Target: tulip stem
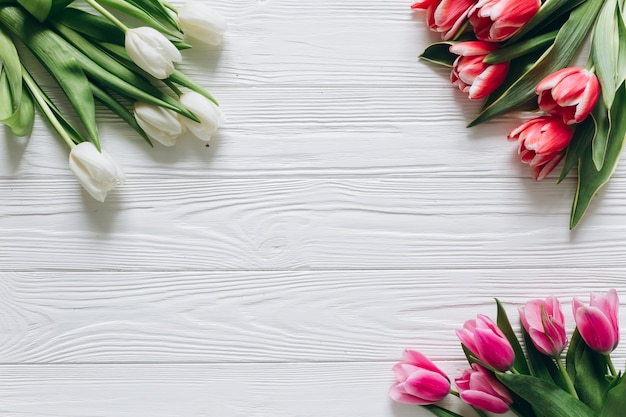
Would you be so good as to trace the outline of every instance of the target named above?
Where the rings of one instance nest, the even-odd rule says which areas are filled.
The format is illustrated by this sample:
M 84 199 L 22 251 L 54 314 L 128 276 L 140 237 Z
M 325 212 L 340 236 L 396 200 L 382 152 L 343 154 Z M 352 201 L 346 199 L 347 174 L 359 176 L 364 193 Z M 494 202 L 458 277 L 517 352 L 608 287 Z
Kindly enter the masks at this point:
M 459 392 L 452 389 L 450 389 L 449 393 L 454 396 L 459 397 L 460 397 L 460 396 Z
M 22 66 L 22 77 L 28 89 L 50 123 L 60 136 L 66 143 L 71 150 L 76 145 L 66 130 L 61 124 L 43 95 L 39 86 L 24 66 Z
M 107 10 L 103 7 L 95 0 L 85 0 L 89 5 L 109 20 L 123 32 L 126 33 L 128 29 L 128 27 Z
M 578 395 L 576 391 L 572 381 L 564 365 L 560 358 L 556 357 L 555 361 L 562 376 L 567 386 L 567 388 L 571 395 L 578 399 Z
M 610 356 L 611 355 L 606 355 L 605 357 L 611 376 L 615 377 L 616 375 L 617 377 L 617 372 L 615 367 Z

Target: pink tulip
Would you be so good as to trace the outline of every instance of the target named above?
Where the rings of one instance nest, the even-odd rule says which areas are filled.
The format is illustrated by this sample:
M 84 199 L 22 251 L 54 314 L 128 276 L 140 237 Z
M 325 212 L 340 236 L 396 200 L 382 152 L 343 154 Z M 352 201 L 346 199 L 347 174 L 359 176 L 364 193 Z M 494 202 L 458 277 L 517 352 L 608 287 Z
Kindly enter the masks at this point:
M 526 121 L 511 132 L 508 136 L 509 141 L 518 141 L 519 144 L 518 151 L 522 162 L 530 165 L 533 169 L 533 175 L 536 180 L 540 180 L 546 177 L 554 168 L 559 162 L 563 156 L 562 152 L 569 144 L 573 136 L 573 130 L 558 117 L 552 116 L 543 116 Z
M 460 377 L 454 380 L 460 394 L 460 398 L 466 403 L 485 411 L 501 414 L 508 411 L 510 405 L 513 401 L 510 393 L 492 374 L 482 367 L 474 363 L 471 369 L 466 369 Z
M 573 299 L 573 313 L 576 324 L 581 336 L 587 345 L 592 349 L 600 353 L 607 355 L 617 347 L 619 340 L 618 311 L 619 302 L 616 290 L 612 289 L 605 295 L 598 295 L 591 293 L 589 306 L 585 306 L 577 299 Z
M 504 334 L 489 317 L 479 314 L 476 320 L 470 320 L 465 322 L 463 329 L 457 330 L 457 335 L 463 345 L 468 349 L 481 361 L 499 371 L 504 371 L 510 368 L 514 362 L 515 356 L 512 346 Z
M 432 404 L 444 398 L 450 392 L 450 382 L 447 376 L 427 358 L 418 352 L 411 350 L 405 350 L 403 356 L 404 360 L 396 364 L 393 369 L 398 381 L 390 390 L 389 395 L 394 400 L 403 403 L 419 405 L 425 405 Z
M 497 45 L 492 43 L 477 41 L 469 41 L 460 43 L 450 46 L 449 50 L 453 53 L 459 55 L 454 62 L 451 77 L 452 84 L 458 86 L 461 91 L 467 94 L 470 99 L 475 100 L 481 99 L 487 96 L 495 90 L 504 80 L 508 71 L 508 62 L 497 64 L 487 64 L 483 62 L 485 56 L 497 49 Z
M 414 9 L 425 9 L 427 12 L 427 22 L 430 29 L 441 33 L 444 40 L 450 39 L 457 33 L 461 26 L 466 20 L 468 11 L 474 4 L 477 0 L 419 0 L 411 6 Z
M 593 109 L 599 96 L 600 90 L 600 85 L 596 76 L 591 72 L 583 68 L 577 67 L 568 67 L 560 70 L 550 75 L 541 81 L 536 88 L 536 92 L 539 96 L 538 101 L 539 107 L 544 111 L 552 115 L 562 117 L 564 122 L 569 125 L 583 121 Z
M 541 5 L 540 0 L 478 0 L 477 4 L 470 10 L 468 16 L 470 23 L 474 29 L 476 39 L 493 42 L 499 42 L 508 39 L 517 33 L 525 24 L 529 22 L 539 9 Z
M 566 330 L 564 326 L 564 318 L 559 301 L 554 297 L 549 297 L 545 300 L 534 300 L 527 302 L 524 306 L 519 309 L 522 324 L 535 347 L 543 354 L 553 357 L 558 357 L 562 352 L 567 344 Z

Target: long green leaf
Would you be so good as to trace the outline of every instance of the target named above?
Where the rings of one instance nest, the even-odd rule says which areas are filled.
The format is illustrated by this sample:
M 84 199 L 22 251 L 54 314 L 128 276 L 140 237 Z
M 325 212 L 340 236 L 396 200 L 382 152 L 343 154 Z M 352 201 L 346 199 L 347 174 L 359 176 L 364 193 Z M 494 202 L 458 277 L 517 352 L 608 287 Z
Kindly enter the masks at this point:
M 498 373 L 496 376 L 504 385 L 529 403 L 535 408 L 541 411 L 545 416 L 556 417 L 596 417 L 593 411 L 583 403 L 575 398 L 571 395 L 554 384 L 532 376 L 502 373 Z
M 101 16 L 97 15 L 78 9 L 69 6 L 68 8 L 54 17 L 54 22 L 68 27 L 90 38 L 100 41 L 108 42 L 120 45 L 124 45 L 125 37 L 124 33 L 116 26 L 107 19 Z
M 592 113 L 594 119 L 597 125 L 597 130 L 592 142 L 592 160 L 597 171 L 601 170 L 605 160 L 611 128 L 611 117 L 610 113 L 605 105 L 604 101 L 598 101 Z
M 11 6 L 1 6 L 0 11 L 0 19 L 13 34 L 20 38 L 39 60 L 57 82 L 72 105 L 95 145 L 99 147 L 97 126 L 95 116 L 95 105 L 89 82 L 79 63 L 75 58 L 70 46 L 65 40 L 30 16 L 22 8 Z
M 421 406 L 424 408 L 430 411 L 430 412 L 438 417 L 464 417 L 461 415 L 456 413 L 438 406 L 436 405 L 427 405 L 425 406 Z
M 593 161 L 592 151 L 590 148 L 580 157 L 578 172 L 578 183 L 576 192 L 573 203 L 570 221 L 570 228 L 573 229 L 579 223 L 593 198 L 597 193 L 609 180 L 616 168 L 622 151 L 626 134 L 626 119 L 621 113 L 626 105 L 626 90 L 623 84 L 617 91 L 611 111 L 611 119 L 613 123 L 608 140 L 606 155 L 602 169 L 598 171 Z
M 9 103 L 10 105 L 5 108 L 0 108 L 0 123 L 4 124 L 10 128 L 14 135 L 22 137 L 27 136 L 31 133 L 34 123 L 34 104 L 32 99 L 27 90 L 23 90 L 19 104 L 16 107 L 15 111 L 10 110 L 14 107 L 11 102 L 12 98 L 10 90 L 10 84 L 4 70 L 0 74 L 0 103 Z
M 573 58 L 592 26 L 604 0 L 588 0 L 572 11 L 569 18 L 559 31 L 554 43 L 523 76 L 514 80 L 503 92 L 498 92 L 497 98 L 490 98 L 487 105 L 480 115 L 470 123 L 469 127 L 474 126 L 520 106 L 527 102 L 535 97 L 535 89 L 538 83 L 551 73 L 568 65 Z
M 608 387 L 608 382 L 605 378 L 607 366 L 605 358 L 600 354 L 590 349 L 586 344 L 576 329 L 572 336 L 566 359 L 568 372 L 574 384 L 576 390 L 581 401 L 597 412 L 602 406 L 605 393 Z
M 152 141 L 138 124 L 132 113 L 123 105 L 106 91 L 95 84 L 92 84 L 92 89 L 96 98 L 113 112 L 116 114 L 130 126 L 152 147 L 153 147 Z
M 74 1 L 75 0 L 17 0 L 18 3 L 40 22 L 42 22 L 47 19 L 49 15 L 53 14 L 61 10 Z
M 616 20 L 617 10 L 617 0 L 606 0 L 597 18 L 597 23 L 594 30 L 591 47 L 591 54 L 596 74 L 600 82 L 602 95 L 606 108 L 610 110 L 614 98 L 616 89 L 620 85 L 616 83 L 616 72 L 619 49 L 618 29 Z
M 105 6 L 116 9 L 128 15 L 165 34 L 174 38 L 181 38 L 181 33 L 170 29 L 150 14 L 126 0 L 98 0 L 99 3 Z
M 576 126 L 573 138 L 568 146 L 562 170 L 558 180 L 559 183 L 563 181 L 572 168 L 576 165 L 583 154 L 591 144 L 597 133 L 597 123 L 592 115 L 591 115 Z
M 626 378 L 622 375 L 610 388 L 607 394 L 603 405 L 598 417 L 614 417 L 623 415 L 626 409 Z
M 12 104 L 9 109 L 12 111 L 16 111 L 20 101 L 22 93 L 22 77 L 20 57 L 12 40 L 0 25 L 0 62 L 3 62 L 3 71 L 6 71 L 7 80 L 8 80 Z
M 499 300 L 495 299 L 497 307 L 497 319 L 496 321 L 499 329 L 505 334 L 514 351 L 515 355 L 514 368 L 519 372 L 523 374 L 530 374 L 530 370 L 522 348 L 512 327 L 505 309 Z
M 157 17 L 165 21 L 175 28 L 180 31 L 180 26 L 177 20 L 173 15 L 174 8 L 169 4 L 165 4 L 158 0 L 126 0 L 129 2 L 142 9 L 153 16 Z

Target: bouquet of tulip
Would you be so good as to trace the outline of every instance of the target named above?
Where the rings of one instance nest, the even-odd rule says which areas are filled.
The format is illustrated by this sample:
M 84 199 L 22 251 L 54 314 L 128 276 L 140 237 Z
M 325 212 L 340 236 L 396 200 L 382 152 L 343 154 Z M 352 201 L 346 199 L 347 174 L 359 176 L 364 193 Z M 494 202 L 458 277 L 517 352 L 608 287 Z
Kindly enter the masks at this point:
M 591 294 L 590 305 L 585 305 L 577 299 L 573 299 L 573 314 L 576 325 L 563 364 L 562 357 L 568 341 L 564 324 L 564 316 L 558 299 L 554 297 L 529 301 L 519 309 L 524 350 L 518 339 L 500 302 L 496 300 L 498 313 L 495 324 L 488 316 L 478 315 L 477 320 L 469 320 L 457 333 L 470 366 L 455 380 L 456 390 L 452 390 L 448 376 L 423 355 L 416 351 L 406 350 L 403 361 L 393 367 L 397 380 L 390 390 L 390 397 L 399 402 L 423 406 L 439 417 L 462 417 L 461 415 L 435 404 L 451 393 L 472 407 L 478 415 L 485 417 L 487 412 L 500 414 L 510 411 L 521 417 L 620 417 L 626 414 L 626 377 L 615 369 L 610 355 L 619 343 L 618 310 L 618 295 L 614 289 L 606 294 Z
M 473 126 L 513 110 L 539 110 L 544 114 L 523 123 L 508 135 L 508 140 L 517 142 L 520 160 L 532 167 L 535 180 L 544 179 L 563 159 L 563 165 L 558 181 L 562 181 L 576 164 L 578 168 L 578 182 L 571 213 L 570 229 L 577 225 L 597 192 L 609 179 L 616 168 L 626 136 L 626 119 L 621 116 L 626 104 L 626 25 L 624 20 L 625 0 L 419 0 L 411 8 L 426 10 L 428 28 L 441 33 L 443 40 L 429 46 L 421 56 L 425 60 L 451 68 L 451 81 L 473 100 L 485 100 L 481 113 L 467 126 Z M 584 41 L 590 37 L 591 46 L 586 68 L 570 66 Z
M 124 180 L 124 173 L 117 163 L 101 149 L 96 120 L 96 102 L 100 103 L 122 119 L 152 146 L 152 139 L 170 147 L 187 131 L 206 143 L 223 122 L 224 118 L 214 98 L 203 88 L 175 67 L 174 63 L 182 60 L 181 50 L 191 47 L 185 41 L 185 35 L 217 46 L 227 26 L 223 19 L 203 2 L 189 2 L 179 8 L 161 0 L 0 0 L 0 119 L 16 136 L 27 136 L 32 130 L 36 107 L 70 149 L 69 166 L 82 186 L 97 200 L 104 201 L 106 194 Z M 64 93 L 63 104 L 74 109 L 73 117 L 67 117 L 60 110 L 63 106 L 53 101 L 34 75 L 35 62 L 24 59 L 29 50 Z M 129 27 L 121 19 L 139 22 L 139 27 Z

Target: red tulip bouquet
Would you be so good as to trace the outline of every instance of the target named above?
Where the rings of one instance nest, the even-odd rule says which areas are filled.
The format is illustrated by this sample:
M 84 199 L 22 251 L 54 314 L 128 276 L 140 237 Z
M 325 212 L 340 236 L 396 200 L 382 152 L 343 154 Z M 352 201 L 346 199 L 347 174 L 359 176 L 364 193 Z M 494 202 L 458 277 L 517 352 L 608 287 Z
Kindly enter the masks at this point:
M 626 46 L 625 1 L 618 0 L 418 0 L 411 8 L 426 11 L 427 24 L 431 30 L 440 32 L 443 40 L 429 46 L 421 56 L 425 60 L 451 68 L 451 81 L 472 100 L 485 99 L 481 112 L 468 126 L 473 126 L 513 110 L 541 110 L 541 115 L 522 124 L 508 135 L 508 140 L 517 142 L 520 159 L 531 167 L 534 178 L 539 180 L 544 178 L 563 160 L 559 183 L 577 164 L 578 170 L 578 183 L 571 214 L 570 227 L 575 228 L 598 190 L 609 180 L 617 165 L 626 134 L 626 120 L 621 113 L 626 105 Z M 581 45 L 591 36 L 591 47 L 586 68 L 570 66 Z
M 203 2 L 188 2 L 178 8 L 162 0 L 0 0 L 0 121 L 17 136 L 28 136 L 33 129 L 36 108 L 69 148 L 69 167 L 80 183 L 91 196 L 103 202 L 108 193 L 124 180 L 124 171 L 100 146 L 96 116 L 104 107 L 114 113 L 150 145 L 155 141 L 170 147 L 186 132 L 206 143 L 225 120 L 214 98 L 201 86 L 176 68 L 175 63 L 182 61 L 181 50 L 190 48 L 187 39 L 192 38 L 214 45 L 219 44 L 226 27 L 226 22 Z M 64 94 L 53 97 L 40 78 L 42 66 Z M 26 59 L 30 54 L 40 62 L 41 67 Z M 72 115 L 61 113 L 61 108 L 72 108 Z
M 610 355 L 619 343 L 618 310 L 618 295 L 614 289 L 606 294 L 591 294 L 590 305 L 585 305 L 575 298 L 573 302 L 573 314 L 576 326 L 568 346 L 563 314 L 558 298 L 549 297 L 545 300 L 531 300 L 519 309 L 524 350 L 518 339 L 501 304 L 497 300 L 498 314 L 495 324 L 488 316 L 478 315 L 477 320 L 469 320 L 457 333 L 470 366 L 454 381 L 455 389 L 451 389 L 450 378 L 426 357 L 418 352 L 411 350 L 404 351 L 404 359 L 393 367 L 397 380 L 390 390 L 390 397 L 399 402 L 423 406 L 439 417 L 464 417 L 435 403 L 452 394 L 473 408 L 479 416 L 485 417 L 487 412 L 499 414 L 511 411 L 519 417 L 620 417 L 626 415 L 626 377 L 615 369 Z M 567 346 L 564 364 L 562 357 Z

